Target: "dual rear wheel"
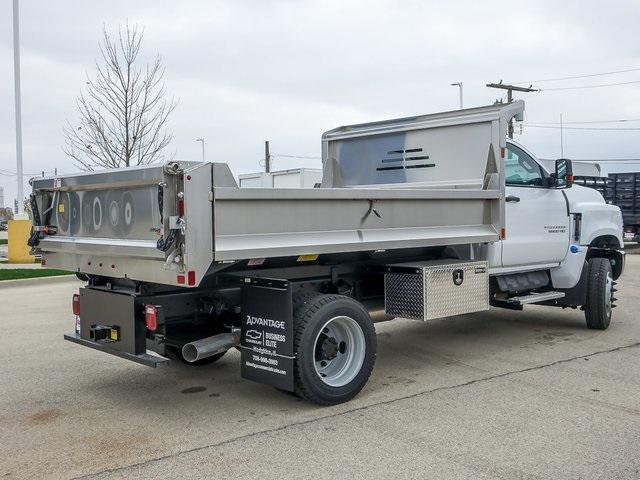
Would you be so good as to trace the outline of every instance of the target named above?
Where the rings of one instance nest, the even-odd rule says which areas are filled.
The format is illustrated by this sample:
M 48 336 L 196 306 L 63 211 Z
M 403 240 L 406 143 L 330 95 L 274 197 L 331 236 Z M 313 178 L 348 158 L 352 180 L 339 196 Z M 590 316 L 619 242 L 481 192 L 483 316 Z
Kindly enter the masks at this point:
M 294 301 L 294 348 L 297 353 L 294 371 L 295 393 L 299 396 L 315 403 L 323 405 L 332 405 L 345 402 L 356 396 L 365 385 L 373 369 L 376 355 L 376 336 L 373 323 L 366 309 L 358 302 L 349 297 L 338 295 L 327 295 L 304 293 Z

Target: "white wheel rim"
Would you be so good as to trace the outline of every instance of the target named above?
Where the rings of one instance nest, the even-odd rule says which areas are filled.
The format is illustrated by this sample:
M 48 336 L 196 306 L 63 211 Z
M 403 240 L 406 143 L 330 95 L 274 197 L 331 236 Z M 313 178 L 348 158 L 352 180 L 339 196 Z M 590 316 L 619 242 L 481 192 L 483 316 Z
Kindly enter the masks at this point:
M 346 316 L 337 316 L 326 322 L 320 330 L 314 342 L 314 363 L 316 374 L 325 384 L 334 387 L 340 387 L 346 385 L 352 381 L 360 371 L 364 362 L 366 346 L 364 334 L 361 327 L 353 318 Z

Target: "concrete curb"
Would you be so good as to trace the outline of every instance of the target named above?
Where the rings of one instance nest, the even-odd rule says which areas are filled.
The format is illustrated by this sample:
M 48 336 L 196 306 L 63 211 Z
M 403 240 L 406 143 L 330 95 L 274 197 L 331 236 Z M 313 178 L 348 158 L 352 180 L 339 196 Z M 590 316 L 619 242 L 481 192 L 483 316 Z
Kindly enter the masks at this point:
M 82 283 L 75 275 L 59 275 L 57 276 L 41 277 L 24 279 L 6 280 L 0 282 L 0 289 L 4 288 L 37 285 L 43 285 L 70 282 Z

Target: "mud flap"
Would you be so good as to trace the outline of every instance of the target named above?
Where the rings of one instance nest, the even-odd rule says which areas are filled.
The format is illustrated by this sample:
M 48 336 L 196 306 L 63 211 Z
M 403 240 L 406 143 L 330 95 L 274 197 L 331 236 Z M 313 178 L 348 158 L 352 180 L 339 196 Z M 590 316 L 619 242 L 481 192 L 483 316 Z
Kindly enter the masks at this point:
M 242 323 L 241 328 L 241 377 L 288 391 L 294 391 L 293 311 L 291 286 L 288 280 L 256 278 L 245 278 L 241 292 Z

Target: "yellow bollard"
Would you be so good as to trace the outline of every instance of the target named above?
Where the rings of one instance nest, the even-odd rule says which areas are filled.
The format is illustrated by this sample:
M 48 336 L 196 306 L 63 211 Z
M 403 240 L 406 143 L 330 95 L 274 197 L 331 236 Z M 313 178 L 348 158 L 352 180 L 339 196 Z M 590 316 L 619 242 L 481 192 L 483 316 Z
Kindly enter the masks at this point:
M 31 248 L 26 244 L 30 235 L 32 223 L 31 220 L 26 219 L 24 220 L 8 220 L 8 259 L 9 263 L 34 263 L 34 257 L 29 254 Z

